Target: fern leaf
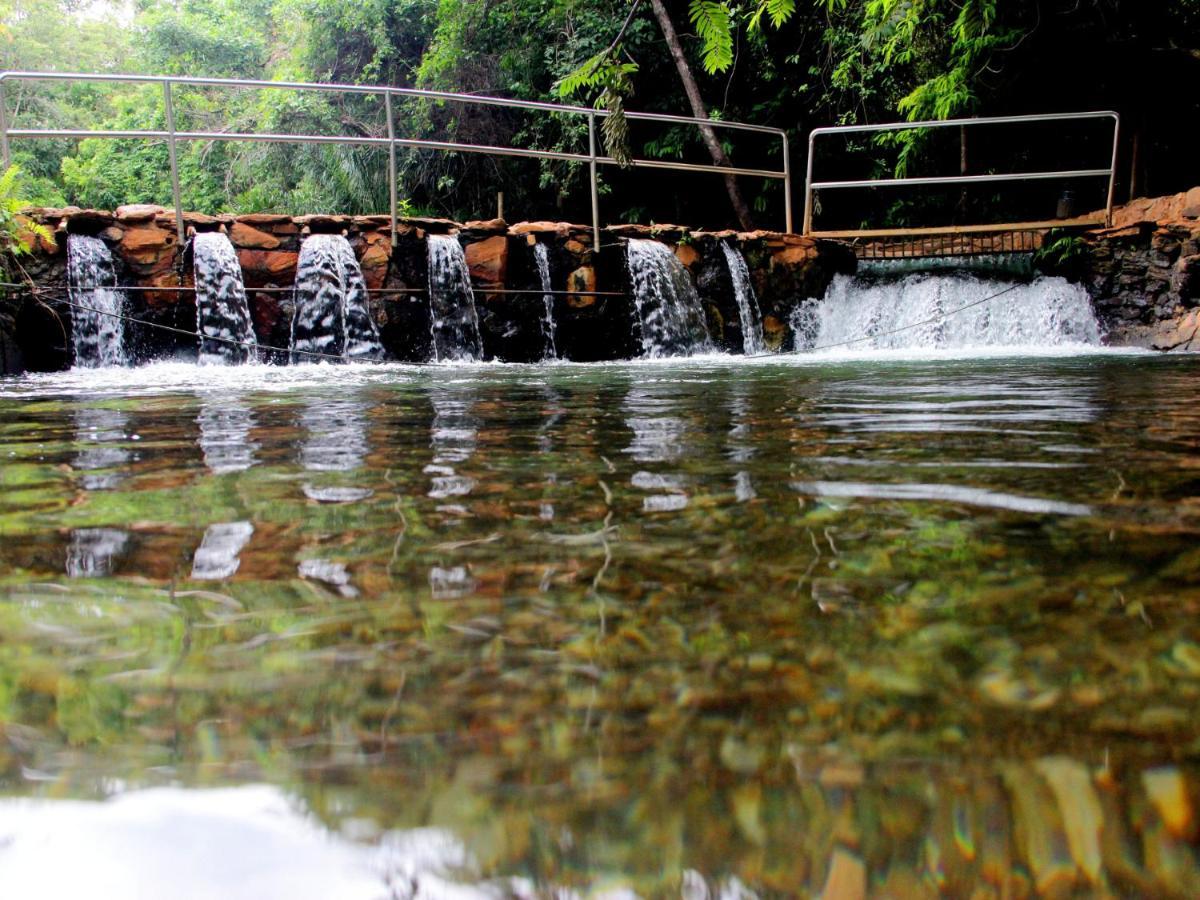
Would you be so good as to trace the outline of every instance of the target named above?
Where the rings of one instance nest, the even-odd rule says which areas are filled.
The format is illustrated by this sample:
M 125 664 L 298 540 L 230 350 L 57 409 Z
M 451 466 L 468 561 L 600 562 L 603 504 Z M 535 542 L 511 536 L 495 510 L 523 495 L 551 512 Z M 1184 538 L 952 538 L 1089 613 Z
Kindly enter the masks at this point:
M 765 0 L 765 7 L 772 24 L 775 28 L 779 28 L 795 13 L 795 0 Z
M 555 94 L 564 99 L 571 97 L 583 89 L 596 87 L 604 78 L 605 65 L 610 62 L 608 52 L 604 51 L 591 57 L 582 65 L 562 78 L 554 87 Z
M 702 62 L 704 68 L 710 75 L 729 69 L 733 61 L 733 26 L 731 13 L 726 3 L 719 0 L 691 0 L 689 8 L 689 17 L 703 43 Z

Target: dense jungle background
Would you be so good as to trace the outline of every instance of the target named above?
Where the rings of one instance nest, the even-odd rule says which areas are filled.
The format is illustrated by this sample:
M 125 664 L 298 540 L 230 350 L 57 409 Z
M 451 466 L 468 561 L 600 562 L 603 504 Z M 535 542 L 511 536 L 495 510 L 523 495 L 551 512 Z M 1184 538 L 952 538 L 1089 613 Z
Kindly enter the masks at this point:
M 747 121 L 786 129 L 791 139 L 798 220 L 808 132 L 821 125 L 1115 108 L 1122 115 L 1116 200 L 1185 189 L 1198 182 L 1192 129 L 1200 117 L 1200 0 L 1137 3 L 1118 0 L 751 0 L 745 2 L 586 0 L 141 0 L 125 4 L 53 0 L 0 0 L 0 69 L 140 73 L 392 85 Z M 378 212 L 387 209 L 387 152 L 383 149 L 192 140 L 182 146 L 183 205 L 197 211 Z M 928 130 L 823 141 L 815 159 L 818 179 L 969 174 L 1108 166 L 1112 150 L 1111 125 L 1102 122 Z M 466 219 L 495 215 L 499 190 L 510 218 L 590 219 L 585 165 L 406 149 L 398 155 L 398 177 L 405 211 Z M 40 204 L 111 208 L 126 202 L 170 202 L 167 148 L 161 140 L 14 140 L 21 198 Z M 818 226 L 937 224 L 966 219 L 1051 218 L 1066 189 L 1077 212 L 1103 206 L 1105 184 L 1094 178 L 969 189 L 861 188 L 816 198 Z M 601 204 L 605 221 L 681 222 L 694 226 L 782 226 L 782 183 L 746 178 L 727 188 L 717 176 L 604 166 Z M 375 96 L 216 88 L 176 88 L 176 118 L 180 130 L 387 135 L 382 101 Z M 10 128 L 163 129 L 162 89 L 155 85 L 10 83 L 5 88 Z M 396 135 L 508 146 L 587 152 L 585 118 L 407 99 L 395 106 Z M 779 145 L 763 136 L 719 131 L 714 142 L 699 129 L 631 122 L 617 115 L 604 134 L 613 155 L 780 167 Z

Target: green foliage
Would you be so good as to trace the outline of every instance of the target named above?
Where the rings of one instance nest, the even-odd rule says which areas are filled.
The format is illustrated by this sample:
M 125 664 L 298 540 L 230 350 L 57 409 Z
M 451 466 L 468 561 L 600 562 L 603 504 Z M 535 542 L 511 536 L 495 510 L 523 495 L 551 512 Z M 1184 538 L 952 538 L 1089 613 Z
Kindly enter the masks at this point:
M 775 28 L 780 28 L 795 14 L 795 0 L 760 0 L 749 20 L 749 26 L 752 31 L 760 30 L 764 14 Z
M 702 59 L 705 70 L 711 74 L 727 70 L 733 61 L 733 24 L 732 15 L 728 4 L 717 0 L 691 0 L 689 7 L 689 18 L 703 44 Z
M 1078 270 L 1088 256 L 1088 243 L 1077 234 L 1057 229 L 1053 229 L 1047 234 L 1042 245 L 1034 255 L 1034 264 L 1038 269 L 1063 274 L 1071 274 Z
M 705 152 L 694 130 L 630 126 L 627 106 L 678 114 L 688 109 L 674 65 L 647 0 L 205 0 L 137 0 L 131 22 L 105 17 L 102 6 L 70 0 L 0 0 L 0 68 L 200 74 L 260 79 L 385 84 L 585 104 L 605 111 L 600 134 L 607 154 L 626 164 L 633 155 L 690 160 Z M 1015 94 L 1010 85 L 1032 61 L 1049 70 L 1048 48 L 1068 47 L 1075 29 L 1149 49 L 1139 62 L 1142 71 L 1190 57 L 1200 26 L 1196 0 L 1155 11 L 1131 5 L 1084 4 L 1047 15 L 1029 0 L 1003 5 L 996 0 L 691 0 L 670 5 L 682 47 L 712 114 L 794 128 L 887 120 L 898 113 L 911 122 L 1014 109 L 1029 104 L 1029 84 Z M 380 212 L 388 205 L 386 151 L 360 147 L 181 142 L 178 156 L 185 204 L 202 211 Z M 488 212 L 501 189 L 508 208 L 525 214 L 573 216 L 587 209 L 586 166 L 571 162 L 500 159 L 481 155 L 405 150 L 397 154 L 398 189 L 417 208 L 464 219 Z M 13 158 L 23 168 L 22 195 L 37 203 L 109 206 L 138 199 L 166 202 L 170 196 L 165 146 L 143 141 L 14 141 Z M 177 88 L 174 95 L 178 125 L 192 130 L 308 132 L 380 137 L 388 131 L 379 96 Z M 587 118 L 396 98 L 392 125 L 400 136 L 581 153 L 587 150 Z M 5 88 L 12 127 L 162 128 L 161 90 L 153 86 L 11 83 Z M 911 174 L 936 157 L 939 144 L 918 129 L 848 142 L 845 166 L 857 173 Z M 677 195 L 675 176 L 659 190 L 640 173 L 604 168 L 601 192 L 615 185 L 651 186 L 651 195 L 636 200 L 656 215 L 707 215 L 704 190 Z M 1051 76 L 1037 81 L 1055 96 L 1038 104 L 1068 109 L 1094 103 L 1070 78 L 1058 85 Z M 744 178 L 741 186 L 756 209 L 779 213 L 781 186 Z M 736 134 L 732 156 L 739 159 L 754 139 Z
M 32 236 L 53 243 L 53 235 L 46 227 L 20 215 L 21 210 L 29 205 L 28 200 L 21 196 L 21 170 L 15 166 L 9 166 L 0 176 L 0 272 L 7 278 L 6 259 L 26 254 L 31 251 L 25 241 Z

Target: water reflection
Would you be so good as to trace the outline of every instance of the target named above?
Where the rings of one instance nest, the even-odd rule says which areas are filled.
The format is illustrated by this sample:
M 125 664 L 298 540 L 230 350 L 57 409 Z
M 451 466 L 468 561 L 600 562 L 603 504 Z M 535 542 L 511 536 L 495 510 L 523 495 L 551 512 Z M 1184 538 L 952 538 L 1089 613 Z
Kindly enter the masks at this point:
M 475 479 L 458 472 L 458 467 L 470 460 L 476 451 L 478 436 L 478 421 L 472 412 L 477 398 L 465 389 L 436 386 L 431 389 L 429 398 L 435 412 L 430 427 L 430 443 L 433 453 L 431 461 L 423 471 L 432 477 L 427 496 L 440 502 L 468 496 L 476 484 Z M 466 515 L 468 511 L 460 502 L 438 504 L 438 511 Z
M 691 449 L 688 423 L 682 417 L 669 414 L 676 411 L 678 402 L 669 383 L 660 382 L 648 387 L 632 387 L 628 392 L 623 405 L 626 425 L 633 433 L 632 442 L 623 450 L 635 461 L 645 463 L 674 463 L 686 458 Z M 684 473 L 639 470 L 632 475 L 631 485 L 642 491 L 652 492 L 642 500 L 643 509 L 648 512 L 680 511 L 686 508 L 690 502 L 686 488 L 690 478 Z
M 539 392 L 543 398 L 542 413 L 536 436 L 536 443 L 539 454 L 546 459 L 548 464 L 552 464 L 555 456 L 555 445 L 553 435 L 566 416 L 566 411 L 561 394 L 548 385 L 540 385 Z M 555 506 L 551 499 L 544 496 L 539 506 L 539 518 L 543 521 L 552 521 L 555 517 Z M 554 470 L 545 471 L 545 485 L 547 491 L 552 491 L 558 483 L 558 475 Z
M 212 524 L 206 529 L 201 545 L 195 552 L 191 576 L 194 580 L 216 580 L 228 578 L 235 574 L 240 566 L 240 554 L 251 538 L 254 532 L 254 526 L 248 521 Z
M 86 491 L 112 490 L 123 481 L 128 473 L 122 470 L 133 458 L 133 454 L 121 444 L 131 439 L 128 433 L 128 415 L 120 409 L 83 406 L 77 409 L 74 415 L 77 444 L 82 445 L 74 460 L 74 468 L 83 472 L 79 482 Z
M 247 477 L 218 477 L 215 466 L 195 468 L 196 408 L 163 387 L 137 398 L 136 425 L 155 452 L 108 469 L 76 470 L 81 451 L 138 445 L 76 439 L 78 402 L 36 383 L 16 402 L 0 394 L 0 452 L 5 460 L 0 581 L 0 778 L 8 795 L 94 797 L 142 786 L 272 783 L 330 847 L 374 852 L 426 825 L 473 858 L 464 886 L 486 884 L 498 896 L 739 896 L 1200 896 L 1196 623 L 1200 608 L 1200 411 L 1191 399 L 1197 360 L 1136 362 L 985 362 L 813 366 L 727 365 L 441 369 L 363 385 L 349 366 L 304 397 L 242 386 L 255 467 Z M 314 502 L 297 488 L 375 490 L 372 500 L 342 505 Z M 125 474 L 111 491 L 80 492 L 82 474 Z M 0 827 L 0 885 L 6 861 L 30 846 Z M 338 859 L 294 844 L 297 866 L 337 867 Z M 944 430 L 910 428 L 923 413 L 963 416 Z M 227 578 L 176 588 L 180 554 L 198 578 Z M 163 832 L 190 820 L 185 803 L 170 807 Z M 232 798 L 222 807 L 249 824 L 257 814 Z M 212 827 L 255 840 L 214 811 Z M 374 893 L 412 895 L 402 878 Z M 59 856 L 89 863 L 93 847 Z
M 361 468 L 370 449 L 367 433 L 367 404 L 353 399 L 337 397 L 321 397 L 305 406 L 300 423 L 306 435 L 300 451 L 300 463 L 306 471 L 321 473 L 351 473 Z M 342 478 L 325 479 L 321 484 L 306 482 L 303 486 L 304 495 L 315 501 L 341 503 L 362 500 L 372 496 L 373 490 L 346 485 Z
M 302 560 L 298 566 L 298 574 L 303 578 L 319 581 L 331 586 L 343 597 L 354 597 L 358 595 L 358 591 L 351 583 L 351 576 L 345 564 L 336 561 L 313 558 Z
M 215 475 L 247 470 L 256 464 L 255 452 L 260 445 L 250 439 L 250 434 L 256 423 L 252 412 L 238 396 L 232 395 L 217 397 L 206 393 L 202 397 L 201 408 L 196 420 L 200 428 L 199 444 L 206 465 Z
M 726 441 L 726 454 L 728 459 L 735 463 L 750 463 L 754 459 L 755 451 L 751 422 L 752 416 L 749 394 L 749 386 L 743 382 L 737 382 L 730 388 L 728 407 L 730 418 L 730 425 Z M 740 503 L 756 499 L 757 495 L 749 469 L 741 469 L 734 474 L 735 499 Z
M 248 786 L 207 790 L 151 789 L 122 794 L 103 802 L 0 800 L 0 880 L 6 896 L 64 900 L 86 897 L 127 898 L 193 897 L 256 900 L 264 898 L 374 900 L 384 897 L 485 897 L 504 887 L 500 882 L 473 887 L 460 879 L 470 876 L 470 857 L 460 841 L 447 830 L 432 828 L 390 832 L 370 846 L 327 831 L 293 798 L 270 786 Z
M 67 576 L 74 578 L 107 576 L 113 573 L 115 561 L 126 549 L 130 535 L 125 530 L 106 528 L 73 529 L 66 565 Z

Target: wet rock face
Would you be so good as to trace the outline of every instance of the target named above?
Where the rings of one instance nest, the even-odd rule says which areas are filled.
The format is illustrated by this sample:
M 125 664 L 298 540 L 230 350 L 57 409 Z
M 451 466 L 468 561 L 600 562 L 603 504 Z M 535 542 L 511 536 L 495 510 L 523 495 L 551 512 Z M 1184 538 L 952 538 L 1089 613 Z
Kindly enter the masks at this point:
M 188 234 L 180 241 L 173 212 L 139 203 L 112 212 L 74 208 L 30 210 L 27 215 L 57 235 L 58 241 L 36 241 L 22 262 L 37 285 L 62 292 L 66 282 L 64 245 L 67 232 L 99 237 L 111 250 L 118 283 L 128 289 L 128 314 L 148 324 L 128 323 L 127 338 L 135 362 L 164 357 L 195 358 L 197 341 L 153 326 L 166 325 L 193 332 L 196 320 L 192 258 L 187 238 L 194 232 L 223 231 L 229 238 L 241 267 L 255 336 L 266 359 L 284 363 L 288 355 L 268 348 L 288 348 L 295 305 L 293 291 L 301 245 L 310 234 L 344 235 L 357 260 L 370 296 L 368 310 L 389 358 L 420 362 L 433 358 L 427 243 L 430 235 L 456 236 L 463 247 L 476 303 L 484 358 L 535 362 L 546 354 L 547 315 L 552 317 L 555 353 L 559 358 L 588 361 L 630 358 L 641 353 L 624 247 L 628 239 L 653 239 L 667 245 L 698 286 L 707 326 L 718 348 L 740 353 L 744 339 L 720 242 L 733 240 L 746 258 L 765 322 L 786 322 L 797 301 L 822 295 L 833 275 L 854 265 L 852 253 L 838 245 L 769 232 L 705 234 L 677 226 L 617 226 L 604 230 L 600 251 L 588 226 L 565 222 L 524 222 L 511 225 L 500 219 L 459 223 L 444 219 L 408 218 L 399 221 L 393 237 L 389 216 L 322 215 L 294 217 L 276 214 L 220 215 L 183 214 Z M 69 364 L 70 310 L 50 297 L 51 310 L 11 297 L 0 316 L 6 370 L 62 368 Z M 546 282 L 535 260 L 540 254 L 549 271 Z M 1191 277 L 1189 269 L 1176 277 L 1182 282 Z
M 15 338 L 16 310 L 16 301 L 8 297 L 2 297 L 0 301 L 0 375 L 16 374 L 24 369 L 24 362 Z
M 1080 266 L 1083 281 L 1093 299 L 1097 315 L 1106 331 L 1110 343 L 1151 347 L 1155 349 L 1195 349 L 1189 329 L 1191 313 L 1200 303 L 1200 221 L 1181 220 L 1169 223 L 1142 222 L 1095 232 L 1086 237 L 1086 252 Z

